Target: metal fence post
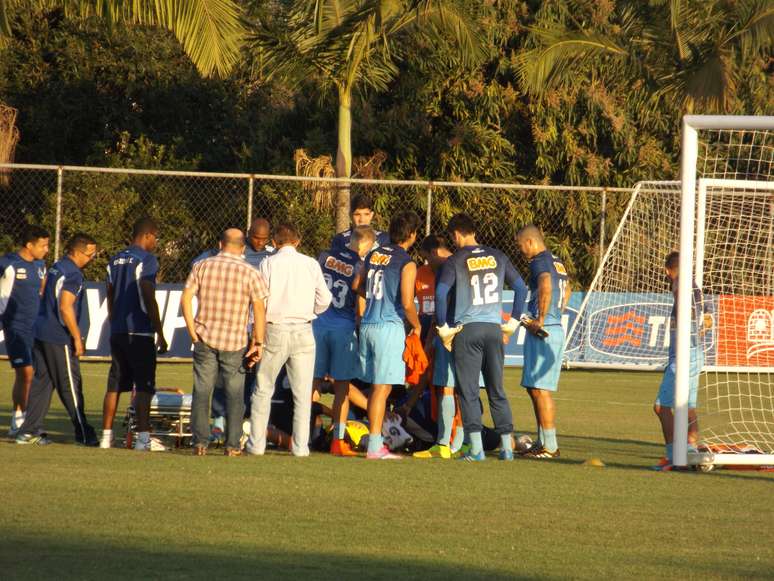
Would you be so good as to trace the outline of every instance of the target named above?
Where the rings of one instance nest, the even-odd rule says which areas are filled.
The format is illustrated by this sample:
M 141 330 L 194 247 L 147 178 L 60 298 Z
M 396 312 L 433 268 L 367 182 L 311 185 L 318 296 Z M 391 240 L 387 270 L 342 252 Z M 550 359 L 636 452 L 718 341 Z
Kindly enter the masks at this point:
M 600 234 L 599 257 L 599 265 L 602 261 L 605 253 L 605 233 L 606 211 L 606 196 L 607 188 L 603 188 L 601 194 L 602 197 L 601 202 L 601 209 L 600 216 L 601 220 L 600 225 Z
M 64 171 L 62 165 L 57 168 L 57 186 L 56 209 L 55 234 L 55 244 L 54 251 L 55 261 L 59 260 L 60 256 L 61 234 L 62 205 L 63 183 L 63 175 Z
M 429 181 L 427 187 L 427 200 L 426 223 L 426 231 L 425 233 L 428 237 L 431 233 L 431 226 L 432 204 L 433 191 L 432 188 L 432 181 Z
M 252 173 L 248 179 L 248 191 L 247 214 L 247 220 L 246 231 L 249 231 L 252 221 L 253 203 L 254 181 L 254 177 Z

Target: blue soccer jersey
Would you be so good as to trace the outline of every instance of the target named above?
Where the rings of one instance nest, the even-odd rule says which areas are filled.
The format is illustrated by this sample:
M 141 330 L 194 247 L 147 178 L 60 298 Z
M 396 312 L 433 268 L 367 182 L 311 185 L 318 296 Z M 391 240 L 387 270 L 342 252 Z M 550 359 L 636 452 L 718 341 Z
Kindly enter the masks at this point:
M 31 333 L 40 305 L 40 292 L 46 273 L 45 263 L 41 260 L 28 261 L 24 259 L 17 253 L 10 253 L 0 258 L 0 321 L 4 329 L 11 329 L 24 333 Z
M 264 259 L 276 253 L 276 249 L 268 245 L 262 251 L 256 251 L 248 244 L 245 249 L 243 257 L 250 265 L 257 269 L 261 266 L 260 265 Z M 218 255 L 220 251 L 219 249 L 207 249 L 192 260 L 191 265 L 192 266 L 205 259 Z
M 332 295 L 332 300 L 329 308 L 314 321 L 316 327 L 353 329 L 355 325 L 355 312 L 356 296 L 352 290 L 352 286 L 361 261 L 358 255 L 350 250 L 336 251 L 331 250 L 320 254 L 319 260 L 322 270 L 324 279 Z
M 528 304 L 528 311 L 533 318 L 538 318 L 539 312 L 538 282 L 541 275 L 546 272 L 551 277 L 552 295 L 549 309 L 544 320 L 544 325 L 560 325 L 566 296 L 568 289 L 568 276 L 564 264 L 548 250 L 544 250 L 532 258 L 529 264 L 530 275 L 529 280 L 530 297 Z
M 401 277 L 404 266 L 413 261 L 408 253 L 401 247 L 397 245 L 385 245 L 370 252 L 365 258 L 366 290 L 366 309 L 360 324 L 374 324 L 390 322 L 402 322 L 404 317 L 404 311 L 401 298 Z
M 76 320 L 80 319 L 82 307 L 82 295 L 84 279 L 83 273 L 69 257 L 65 256 L 48 270 L 44 294 L 41 301 L 39 314 L 35 322 L 34 330 L 35 338 L 45 342 L 63 345 L 69 344 L 72 339 L 60 314 L 60 304 L 62 292 L 67 291 L 74 295 L 76 299 L 74 304 Z
M 155 287 L 159 265 L 155 256 L 139 247 L 133 245 L 118 253 L 110 259 L 107 269 L 107 283 L 111 286 L 113 294 L 112 313 L 110 324 L 112 334 L 118 334 L 127 333 L 131 334 L 152 335 L 154 331 L 140 288 L 141 281 L 148 281 Z
M 511 315 L 519 318 L 526 294 L 526 285 L 506 255 L 499 250 L 480 245 L 461 248 L 442 267 L 436 291 L 436 315 L 439 325 L 449 321 L 446 304 L 449 292 L 455 291 L 453 320 L 455 325 L 465 324 L 473 322 L 502 323 L 503 284 L 507 283 L 516 292 Z
M 352 229 L 351 228 L 334 236 L 331 242 L 331 251 L 334 252 L 348 249 L 351 238 Z M 390 244 L 389 234 L 378 230 L 374 229 L 376 236 L 373 249 L 375 249 L 380 246 L 386 246 Z
M 263 250 L 257 251 L 255 250 L 248 244 L 245 249 L 244 255 L 243 255 L 246 262 L 255 268 L 258 269 L 263 261 L 268 257 L 276 253 L 276 250 L 271 246 L 267 245 Z

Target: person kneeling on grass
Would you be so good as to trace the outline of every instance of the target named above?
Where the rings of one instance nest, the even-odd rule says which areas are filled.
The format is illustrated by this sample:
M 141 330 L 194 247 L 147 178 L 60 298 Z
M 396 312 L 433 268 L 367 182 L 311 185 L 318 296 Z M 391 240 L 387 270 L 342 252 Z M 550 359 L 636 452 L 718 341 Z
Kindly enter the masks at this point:
M 670 470 L 673 462 L 673 429 L 674 425 L 673 410 L 675 397 L 677 316 L 679 265 L 679 252 L 672 252 L 665 258 L 665 271 L 670 284 L 674 299 L 671 319 L 668 361 L 654 406 L 654 410 L 660 421 L 665 443 L 665 456 L 654 469 L 661 470 Z M 688 414 L 689 423 L 688 440 L 689 449 L 696 445 L 698 428 L 696 410 L 699 376 L 704 363 L 703 336 L 712 326 L 712 316 L 704 311 L 705 304 L 702 292 L 693 281 L 689 383 Z

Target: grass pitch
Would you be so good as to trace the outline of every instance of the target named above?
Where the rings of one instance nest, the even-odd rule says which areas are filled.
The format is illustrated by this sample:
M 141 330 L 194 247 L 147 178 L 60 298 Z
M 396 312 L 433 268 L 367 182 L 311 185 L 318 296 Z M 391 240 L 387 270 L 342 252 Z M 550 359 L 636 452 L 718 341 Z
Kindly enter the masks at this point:
M 278 453 L 259 458 L 194 457 L 183 453 L 141 454 L 119 449 L 107 451 L 74 447 L 68 419 L 55 396 L 47 427 L 57 444 L 46 447 L 24 447 L 0 440 L 0 480 L 5 498 L 0 505 L 0 576 L 5 579 L 230 578 L 273 579 L 303 578 L 314 579 L 513 579 L 658 577 L 717 578 L 771 578 L 774 566 L 774 474 L 724 471 L 709 473 L 655 473 L 646 469 L 662 455 L 658 425 L 650 407 L 659 382 L 658 374 L 574 371 L 564 373 L 557 401 L 561 460 L 549 461 L 521 460 L 503 464 L 494 459 L 479 465 L 449 461 L 368 462 L 319 454 L 300 460 Z M 85 363 L 86 403 L 92 423 L 98 428 L 107 365 Z M 518 386 L 520 370 L 508 370 L 506 378 L 518 431 L 533 431 L 534 422 L 528 398 Z M 192 373 L 188 365 L 161 365 L 158 385 L 189 387 Z M 4 364 L 0 377 L 4 390 L 0 419 L 4 433 L 9 420 L 11 371 Z M 605 461 L 606 468 L 584 467 L 581 462 L 595 456 Z

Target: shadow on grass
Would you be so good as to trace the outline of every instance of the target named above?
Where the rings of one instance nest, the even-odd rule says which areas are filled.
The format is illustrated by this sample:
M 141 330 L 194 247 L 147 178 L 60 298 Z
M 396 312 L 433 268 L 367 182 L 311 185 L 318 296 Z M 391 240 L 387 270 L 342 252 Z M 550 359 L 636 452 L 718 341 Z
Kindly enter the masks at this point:
M 246 550 L 243 545 L 231 552 L 215 547 L 183 548 L 179 546 L 138 548 L 138 538 L 124 546 L 98 542 L 94 539 L 68 540 L 38 536 L 17 535 L 5 529 L 0 554 L 5 579 L 162 579 L 354 579 L 358 580 L 392 578 L 429 580 L 468 579 L 477 580 L 536 579 L 535 575 L 519 576 L 491 569 L 470 568 L 440 561 L 418 561 L 411 556 L 373 557 L 355 554 L 341 555 L 319 552 L 289 552 L 282 549 L 272 550 L 261 547 Z

